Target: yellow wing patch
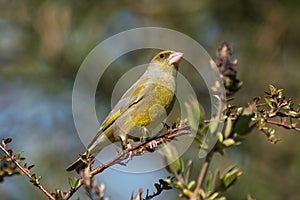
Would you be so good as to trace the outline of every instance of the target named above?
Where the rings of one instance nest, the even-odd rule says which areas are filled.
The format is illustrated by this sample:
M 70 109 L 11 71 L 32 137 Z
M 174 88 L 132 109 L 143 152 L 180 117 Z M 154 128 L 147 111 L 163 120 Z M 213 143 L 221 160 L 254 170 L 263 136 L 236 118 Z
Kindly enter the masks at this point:
M 110 117 L 105 121 L 101 127 L 101 130 L 104 131 L 122 114 L 121 111 L 122 110 L 117 110 L 116 112 L 112 113 Z
M 121 110 L 122 109 L 119 109 L 113 113 L 110 114 L 110 115 L 104 123 L 102 124 L 101 129 L 103 131 L 104 131 L 113 123 L 125 112 L 133 105 L 137 104 L 141 99 L 142 101 L 143 96 L 141 97 L 136 97 L 134 100 Z

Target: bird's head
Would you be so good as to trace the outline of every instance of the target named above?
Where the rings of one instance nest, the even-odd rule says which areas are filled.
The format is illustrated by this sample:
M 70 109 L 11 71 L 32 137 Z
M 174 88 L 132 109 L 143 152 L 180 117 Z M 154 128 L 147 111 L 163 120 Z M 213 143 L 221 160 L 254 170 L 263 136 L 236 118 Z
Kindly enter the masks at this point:
M 183 53 L 178 52 L 169 50 L 165 50 L 158 53 L 158 54 L 153 57 L 152 61 L 160 62 L 161 66 L 171 66 L 175 68 L 176 69 L 178 68 L 178 64 L 182 58 L 183 57 Z

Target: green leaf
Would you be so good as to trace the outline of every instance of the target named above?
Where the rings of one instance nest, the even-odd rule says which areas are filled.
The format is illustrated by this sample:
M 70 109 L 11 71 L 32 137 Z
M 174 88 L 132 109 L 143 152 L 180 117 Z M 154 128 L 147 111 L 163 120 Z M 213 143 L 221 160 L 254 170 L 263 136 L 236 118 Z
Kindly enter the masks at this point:
M 283 89 L 279 89 L 277 90 L 278 98 L 282 98 L 283 96 Z
M 226 127 L 224 133 L 224 138 L 228 138 L 230 136 L 232 127 L 232 121 L 230 117 L 229 118 L 228 116 L 227 121 Z
M 183 191 L 182 191 L 185 196 L 189 197 L 193 195 L 193 192 L 187 189 L 183 189 Z
M 231 138 L 224 140 L 222 144 L 227 147 L 233 146 L 235 143 L 235 141 Z
M 287 112 L 292 115 L 295 115 L 300 114 L 298 112 L 294 111 L 290 110 L 292 111 Z
M 162 148 L 163 153 L 162 156 L 164 161 L 166 165 L 166 170 L 171 173 L 177 176 L 178 175 L 184 171 L 184 165 L 183 160 L 179 157 L 177 152 L 175 148 L 175 147 L 170 144 L 164 144 Z
M 81 184 L 80 181 L 79 177 L 78 180 L 77 178 L 75 184 L 74 189 L 75 189 L 79 188 Z
M 238 168 L 237 167 L 233 167 L 227 171 L 221 178 L 222 182 L 225 187 L 225 189 L 229 188 L 236 180 L 238 177 L 242 175 L 242 171 Z
M 209 127 L 210 133 L 215 133 L 218 127 L 219 123 L 219 119 L 217 118 L 212 118 L 214 119 L 210 122 Z
M 74 189 L 74 186 L 73 181 L 69 176 L 68 178 L 68 182 L 71 188 Z
M 208 171 L 207 176 L 207 189 L 211 191 L 213 186 L 213 173 L 210 171 Z
M 220 132 L 217 133 L 217 134 L 219 142 L 221 142 L 222 143 L 224 139 L 223 134 Z
M 267 104 L 270 108 L 274 107 L 272 105 L 272 100 L 271 102 L 270 98 L 264 98 L 266 103 L 267 103 Z
M 206 199 L 208 200 L 214 200 L 218 197 L 219 193 L 217 192 L 214 193 L 209 196 L 210 197 Z
M 184 172 L 184 178 L 186 183 L 190 181 L 189 180 L 192 168 L 193 168 L 193 161 L 191 160 L 190 159 L 186 165 Z
M 271 94 L 272 95 L 276 94 L 276 89 L 273 85 L 269 85 L 269 87 Z
M 203 127 L 204 123 L 204 117 L 205 119 L 204 110 L 195 97 L 191 96 L 189 96 L 189 98 L 188 102 L 185 102 L 184 104 L 187 114 L 187 119 L 189 124 L 191 128 L 191 129 L 196 130 L 199 128 L 197 127 Z
M 238 112 L 238 115 L 233 125 L 233 131 L 239 135 L 245 135 L 251 132 L 255 126 L 255 124 L 258 122 L 251 119 L 255 116 L 255 113 L 259 113 L 257 111 L 257 105 L 255 101 L 251 103 L 247 106 L 248 107 L 242 109 L 242 111 Z
M 187 188 L 190 190 L 194 190 L 196 185 L 196 184 L 195 180 L 193 180 L 188 184 Z

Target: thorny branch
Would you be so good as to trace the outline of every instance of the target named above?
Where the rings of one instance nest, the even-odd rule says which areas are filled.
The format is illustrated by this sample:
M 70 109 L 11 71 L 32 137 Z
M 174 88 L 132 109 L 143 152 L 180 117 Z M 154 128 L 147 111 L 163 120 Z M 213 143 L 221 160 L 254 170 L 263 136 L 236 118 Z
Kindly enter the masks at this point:
M 296 127 L 295 127 L 291 124 L 287 124 L 275 121 L 270 120 L 266 120 L 266 123 L 275 125 L 288 129 L 292 129 L 296 131 L 300 131 L 300 128 Z M 300 118 L 299 116 L 298 118 Z
M 138 143 L 138 144 L 119 153 L 119 155 L 110 161 L 104 164 L 97 167 L 89 172 L 89 178 L 95 177 L 95 175 L 116 164 L 120 164 L 124 165 L 123 161 L 128 159 L 128 157 L 141 156 L 147 151 L 153 151 L 153 142 L 158 145 L 168 142 L 174 139 L 179 136 L 184 135 L 190 134 L 191 132 L 189 125 L 183 123 L 176 127 L 168 130 L 158 135 L 148 139 L 144 142 Z M 7 143 L 11 142 L 11 139 L 2 139 L 2 145 L 0 145 L 0 149 L 6 154 L 7 158 L 6 160 L 15 164 L 30 180 L 33 184 L 39 188 L 42 192 L 46 194 L 49 199 L 53 200 L 57 199 L 39 182 L 39 178 L 36 178 L 36 175 L 29 172 L 31 167 L 27 167 L 26 164 L 23 167 L 14 157 L 12 151 L 7 149 L 6 146 Z M 83 176 L 79 179 L 79 183 L 77 187 L 71 189 L 63 195 L 63 199 L 67 200 L 83 185 L 85 180 Z M 57 190 L 57 193 L 61 193 L 63 191 Z
M 179 136 L 184 135 L 190 134 L 191 132 L 190 128 L 189 126 L 185 124 L 185 125 L 171 129 L 158 135 L 151 138 L 144 142 L 142 142 L 134 146 L 123 151 L 116 157 L 110 161 L 91 170 L 89 176 L 92 177 L 110 167 L 116 164 L 125 164 L 121 162 L 127 159 L 128 159 L 129 154 L 131 157 L 137 156 L 141 156 L 147 151 L 152 150 L 153 152 L 152 145 L 154 141 L 157 145 L 159 145 L 174 139 Z M 65 200 L 69 199 L 83 183 L 83 178 L 80 178 L 80 186 L 75 188 L 73 188 L 66 193 L 64 197 Z
M 36 178 L 35 174 L 32 174 L 31 175 L 30 170 L 26 165 L 22 166 L 14 157 L 14 156 L 11 151 L 6 148 L 6 144 L 10 142 L 12 140 L 10 139 L 2 139 L 2 144 L 0 145 L 0 149 L 6 154 L 7 158 L 6 160 L 11 162 L 15 164 L 30 180 L 33 184 L 34 185 L 40 189 L 43 193 L 49 197 L 49 199 L 54 200 L 56 200 L 55 199 L 52 195 L 44 186 L 40 184 L 39 179 L 40 178 Z

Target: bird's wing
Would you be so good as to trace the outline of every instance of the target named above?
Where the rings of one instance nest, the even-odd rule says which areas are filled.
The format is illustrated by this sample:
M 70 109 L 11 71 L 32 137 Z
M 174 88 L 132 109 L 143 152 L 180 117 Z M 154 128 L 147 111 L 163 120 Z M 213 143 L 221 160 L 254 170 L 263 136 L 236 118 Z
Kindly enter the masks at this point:
M 132 106 L 138 104 L 144 97 L 146 93 L 145 91 L 149 88 L 149 84 L 143 84 L 142 82 L 146 81 L 144 80 L 140 80 L 137 82 L 128 89 L 115 106 L 103 122 L 100 129 L 103 131 L 107 129 L 114 122 L 125 112 Z

